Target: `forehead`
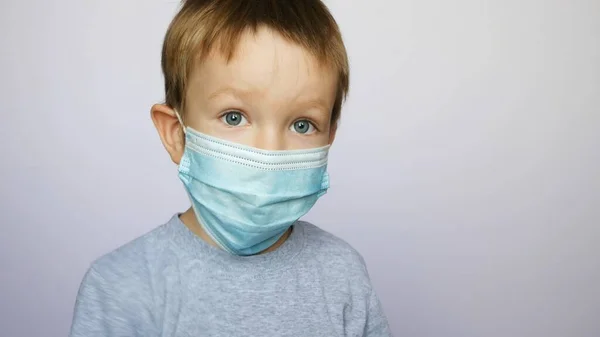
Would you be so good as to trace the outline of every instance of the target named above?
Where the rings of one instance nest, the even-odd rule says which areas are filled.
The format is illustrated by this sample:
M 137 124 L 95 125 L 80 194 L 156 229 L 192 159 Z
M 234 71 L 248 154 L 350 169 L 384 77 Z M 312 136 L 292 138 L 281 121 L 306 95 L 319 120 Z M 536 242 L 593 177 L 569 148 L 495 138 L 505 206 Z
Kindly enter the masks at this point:
M 215 48 L 194 67 L 190 81 L 190 90 L 192 95 L 201 93 L 210 94 L 220 90 L 231 89 L 249 92 L 264 99 L 270 99 L 274 101 L 284 101 L 296 98 L 300 96 L 307 96 L 312 99 L 324 100 L 333 105 L 337 87 L 337 72 L 334 67 L 320 61 L 307 50 L 301 46 L 286 39 L 278 33 L 266 28 L 259 28 L 256 32 L 248 31 L 243 33 L 230 60 Z

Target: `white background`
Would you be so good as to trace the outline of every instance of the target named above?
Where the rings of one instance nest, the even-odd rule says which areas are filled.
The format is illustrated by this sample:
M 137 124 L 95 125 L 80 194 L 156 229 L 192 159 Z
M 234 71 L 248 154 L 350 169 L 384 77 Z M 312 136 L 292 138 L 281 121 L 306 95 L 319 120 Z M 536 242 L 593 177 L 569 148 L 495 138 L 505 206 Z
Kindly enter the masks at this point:
M 363 1 L 333 0 L 328 2 L 342 29 L 351 58 L 352 82 L 350 99 L 343 112 L 340 132 L 332 150 L 330 165 L 332 188 L 307 218 L 351 243 L 363 254 L 396 336 L 599 337 L 600 327 L 600 0 L 499 0 Z M 75 296 L 84 271 L 94 259 L 165 222 L 173 213 L 187 208 L 185 193 L 149 119 L 149 107 L 163 99 L 160 54 L 162 38 L 178 4 L 174 1 L 92 0 L 2 0 L 0 7 L 0 335 L 8 337 L 64 336 L 68 333 Z

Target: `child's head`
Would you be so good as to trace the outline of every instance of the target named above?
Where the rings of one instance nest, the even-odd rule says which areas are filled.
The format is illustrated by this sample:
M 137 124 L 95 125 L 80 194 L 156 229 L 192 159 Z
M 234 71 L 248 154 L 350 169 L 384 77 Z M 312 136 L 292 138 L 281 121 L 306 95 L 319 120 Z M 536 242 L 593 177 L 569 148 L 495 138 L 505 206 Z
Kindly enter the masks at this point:
M 180 126 L 175 115 L 175 110 L 180 114 L 184 124 L 203 133 L 260 148 L 274 150 L 298 149 L 322 146 L 332 142 L 343 99 L 348 91 L 348 63 L 345 49 L 336 23 L 321 0 L 186 0 L 171 24 L 165 38 L 162 55 L 162 66 L 165 78 L 166 104 L 154 106 L 152 110 L 153 119 L 164 143 L 175 162 L 179 162 L 183 149 Z

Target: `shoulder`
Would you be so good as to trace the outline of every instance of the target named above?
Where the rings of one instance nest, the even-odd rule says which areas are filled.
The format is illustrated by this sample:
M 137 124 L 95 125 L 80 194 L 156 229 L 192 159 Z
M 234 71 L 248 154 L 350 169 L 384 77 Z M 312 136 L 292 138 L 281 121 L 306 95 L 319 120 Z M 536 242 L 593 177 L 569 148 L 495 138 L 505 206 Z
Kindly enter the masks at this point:
M 357 250 L 344 240 L 308 222 L 302 221 L 300 223 L 304 230 L 306 241 L 306 254 L 310 255 L 310 258 L 315 261 L 329 274 L 336 274 L 344 278 L 358 282 L 354 284 L 360 285 L 366 288 L 370 288 L 370 282 L 368 273 L 364 258 Z
M 315 278 L 320 277 L 323 289 L 328 292 L 327 298 L 337 303 L 344 303 L 344 324 L 355 328 L 362 334 L 370 336 L 391 336 L 387 320 L 377 296 L 372 286 L 364 259 L 360 253 L 344 240 L 307 222 L 301 222 L 306 237 L 305 262 L 313 261 L 312 269 L 317 270 Z
M 302 225 L 307 242 L 310 248 L 320 251 L 333 254 L 333 256 L 347 261 L 344 262 L 352 262 L 360 265 L 364 265 L 364 261 L 362 255 L 353 247 L 349 243 L 333 234 L 305 221 L 298 222 Z
M 127 291 L 128 287 L 140 289 L 143 283 L 148 283 L 153 275 L 165 265 L 170 255 L 171 243 L 171 232 L 172 220 L 160 226 L 149 232 L 96 259 L 91 265 L 86 274 L 86 279 L 101 282 L 103 287 L 110 287 Z
M 156 281 L 155 276 L 165 262 L 164 254 L 170 245 L 169 222 L 105 255 L 93 262 L 87 271 L 80 286 L 77 296 L 71 331 L 71 336 L 87 336 L 101 332 L 105 335 L 114 335 L 116 331 L 120 331 L 119 335 L 136 336 L 153 334 L 155 327 L 153 312 L 155 305 L 155 298 L 152 294 Z

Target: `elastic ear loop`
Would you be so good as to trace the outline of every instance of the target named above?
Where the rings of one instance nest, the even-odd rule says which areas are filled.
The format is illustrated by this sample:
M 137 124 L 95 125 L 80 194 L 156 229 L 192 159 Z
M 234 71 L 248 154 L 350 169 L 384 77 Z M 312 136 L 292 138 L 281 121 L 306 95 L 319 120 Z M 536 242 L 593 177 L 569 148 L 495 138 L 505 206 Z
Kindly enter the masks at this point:
M 176 116 L 183 130 L 185 136 L 186 133 L 187 135 L 187 131 L 185 126 L 184 125 L 181 117 L 177 110 L 174 110 Z
M 321 190 L 318 194 L 317 197 L 320 197 L 327 193 L 327 191 L 330 186 L 330 181 L 329 174 L 326 172 L 325 171 L 323 177 L 322 181 Z

